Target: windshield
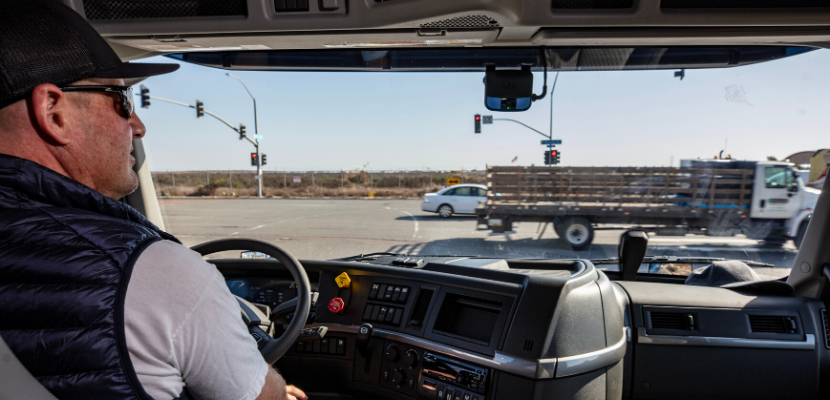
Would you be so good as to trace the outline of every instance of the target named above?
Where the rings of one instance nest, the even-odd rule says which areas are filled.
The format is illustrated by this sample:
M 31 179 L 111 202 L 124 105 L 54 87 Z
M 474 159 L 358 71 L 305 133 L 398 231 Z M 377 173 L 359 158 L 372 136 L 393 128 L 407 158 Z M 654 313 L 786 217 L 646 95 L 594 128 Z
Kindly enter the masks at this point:
M 829 51 L 816 51 L 732 68 L 595 71 L 571 66 L 561 72 L 533 70 L 533 94 L 542 95 L 527 112 L 492 112 L 485 107 L 483 72 L 384 72 L 381 59 L 378 72 L 286 71 L 230 71 L 183 62 L 179 72 L 145 80 L 149 104 L 138 112 L 148 129 L 144 142 L 166 229 L 188 245 L 221 238 L 249 237 L 274 242 L 302 259 L 332 259 L 379 252 L 415 255 L 463 255 L 504 258 L 557 259 L 585 258 L 599 260 L 617 257 L 620 235 L 628 228 L 649 232 L 648 256 L 720 258 L 756 261 L 757 271 L 776 277 L 786 276 L 797 252 L 796 241 L 802 211 L 815 201 L 809 189 L 796 183 L 788 156 L 827 147 Z M 642 272 L 684 275 L 707 261 L 644 264 Z M 612 262 L 600 267 L 616 269 Z M 257 160 L 263 164 L 257 177 Z M 486 50 L 475 54 L 486 59 Z

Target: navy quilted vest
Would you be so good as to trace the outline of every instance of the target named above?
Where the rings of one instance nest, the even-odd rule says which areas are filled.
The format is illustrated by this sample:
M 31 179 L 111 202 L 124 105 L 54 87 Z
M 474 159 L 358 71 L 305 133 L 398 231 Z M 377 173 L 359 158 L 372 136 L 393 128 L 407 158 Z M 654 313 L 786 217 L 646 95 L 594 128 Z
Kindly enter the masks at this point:
M 60 399 L 150 399 L 139 383 L 127 350 L 124 329 L 124 299 L 134 261 L 146 246 L 161 239 L 177 240 L 170 235 L 161 231 L 134 209 L 123 203 L 110 199 L 79 183 L 32 162 L 0 154 L 0 334 L 23 364 L 44 386 Z

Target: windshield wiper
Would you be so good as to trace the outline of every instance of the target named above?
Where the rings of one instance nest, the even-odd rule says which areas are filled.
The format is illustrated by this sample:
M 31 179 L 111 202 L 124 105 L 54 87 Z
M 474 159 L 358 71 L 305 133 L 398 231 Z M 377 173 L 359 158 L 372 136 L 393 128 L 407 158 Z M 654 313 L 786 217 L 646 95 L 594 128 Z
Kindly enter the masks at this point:
M 705 257 L 652 256 L 645 256 L 642 263 L 654 263 L 658 264 L 673 263 L 709 263 L 717 261 L 725 261 L 725 258 Z M 736 260 L 744 263 L 752 267 L 766 267 L 775 268 L 774 264 L 765 263 L 756 261 L 746 260 Z M 611 264 L 619 264 L 619 259 L 615 257 L 613 258 L 590 260 L 594 265 Z

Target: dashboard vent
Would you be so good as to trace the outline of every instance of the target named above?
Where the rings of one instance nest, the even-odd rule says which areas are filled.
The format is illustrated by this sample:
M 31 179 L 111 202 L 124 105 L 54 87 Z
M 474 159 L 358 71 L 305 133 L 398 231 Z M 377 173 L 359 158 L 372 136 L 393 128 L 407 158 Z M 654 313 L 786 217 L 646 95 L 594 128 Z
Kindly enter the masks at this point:
M 277 12 L 288 12 L 309 11 L 309 0 L 274 0 L 275 10 Z
M 825 344 L 826 348 L 830 348 L 830 322 L 828 322 L 828 319 L 826 309 L 822 309 L 821 312 L 822 319 L 823 323 L 825 339 Z
M 661 0 L 661 8 L 666 9 L 722 9 L 726 8 L 741 9 L 776 8 L 799 8 L 830 7 L 827 0 L 789 0 L 785 1 L 777 0 Z
M 409 324 L 410 326 L 419 327 L 423 325 L 434 291 L 429 289 L 421 289 L 419 292 L 418 297 L 416 301 L 411 315 Z
M 527 351 L 531 351 L 533 347 L 534 343 L 534 341 L 530 339 L 526 339 L 524 343 L 523 350 Z
M 226 16 L 247 16 L 247 0 L 83 0 L 84 11 L 88 20 L 115 20 L 153 18 L 174 18 L 197 17 Z
M 633 8 L 633 0 L 552 0 L 552 9 L 569 10 L 607 9 L 626 9 Z
M 788 332 L 786 320 L 792 318 L 779 316 L 757 315 L 749 315 L 750 326 L 753 333 L 786 333 Z
M 689 328 L 687 321 L 687 316 L 692 316 L 692 314 L 688 314 L 675 312 L 660 312 L 650 311 L 651 329 L 678 329 L 680 330 L 693 329 L 693 326 Z
M 485 15 L 470 15 L 466 16 L 453 18 L 425 23 L 420 25 L 421 28 L 477 28 L 498 27 L 499 23 L 495 20 Z

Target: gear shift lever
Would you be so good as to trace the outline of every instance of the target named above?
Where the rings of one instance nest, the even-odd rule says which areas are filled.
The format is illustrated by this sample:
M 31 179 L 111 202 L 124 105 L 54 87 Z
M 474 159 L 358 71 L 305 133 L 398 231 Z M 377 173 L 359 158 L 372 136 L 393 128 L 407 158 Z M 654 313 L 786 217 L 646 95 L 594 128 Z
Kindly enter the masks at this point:
M 648 244 L 648 236 L 645 231 L 631 230 L 622 234 L 618 248 L 619 254 L 619 262 L 621 278 L 625 281 L 634 281 L 637 273 L 644 258 Z

